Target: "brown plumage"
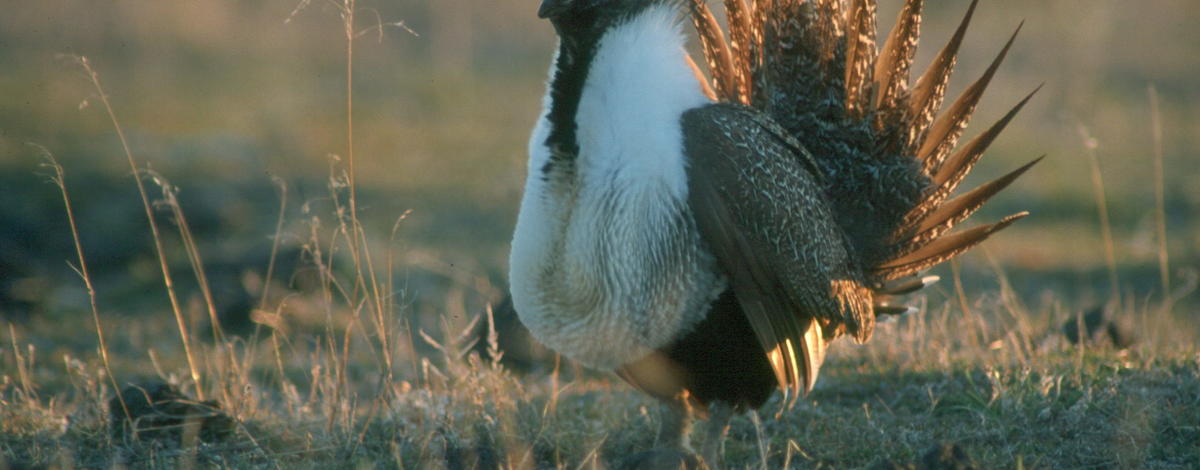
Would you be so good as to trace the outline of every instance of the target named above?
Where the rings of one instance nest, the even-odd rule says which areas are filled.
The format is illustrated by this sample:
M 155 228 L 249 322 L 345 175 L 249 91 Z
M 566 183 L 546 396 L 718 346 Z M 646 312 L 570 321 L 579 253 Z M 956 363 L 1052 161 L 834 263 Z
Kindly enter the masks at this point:
M 911 87 L 909 79 L 920 31 L 922 0 L 907 0 L 880 51 L 876 46 L 876 2 L 872 0 L 725 0 L 730 33 L 726 35 L 703 0 L 689 0 L 691 16 L 698 32 L 715 96 L 723 102 L 747 105 L 771 119 L 755 118 L 756 112 L 734 106 L 702 108 L 685 114 L 683 123 L 697 135 L 720 135 L 726 148 L 698 138 L 687 143 L 692 206 L 701 233 L 731 278 L 733 291 L 765 353 L 781 389 L 795 394 L 812 388 L 828 341 L 846 333 L 863 342 L 870 337 L 875 315 L 905 312 L 893 297 L 921 287 L 928 282 L 905 279 L 962 253 L 1026 215 L 1016 213 L 998 222 L 948 233 L 1040 159 L 954 198 L 949 198 L 990 144 L 1028 100 L 1028 96 L 991 127 L 961 147 L 957 145 L 983 93 L 1016 38 L 1014 32 L 985 73 L 939 114 L 961 42 L 977 4 L 972 2 L 957 30 L 926 72 Z M 763 252 L 794 256 L 771 258 Z M 760 194 L 771 195 L 764 205 Z

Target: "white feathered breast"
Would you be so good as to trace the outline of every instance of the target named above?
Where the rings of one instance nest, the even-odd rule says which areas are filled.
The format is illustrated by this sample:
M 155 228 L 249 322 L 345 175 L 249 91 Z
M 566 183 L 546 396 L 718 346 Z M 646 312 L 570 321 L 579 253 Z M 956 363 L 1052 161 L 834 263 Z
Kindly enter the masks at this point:
M 686 205 L 688 190 L 680 117 L 684 111 L 708 103 L 683 56 L 683 37 L 675 10 L 665 5 L 652 7 L 606 33 L 599 44 L 583 88 L 576 117 L 579 152 L 570 171 L 556 166 L 547 176 L 542 173 L 550 154 L 544 143 L 549 133 L 550 96 L 531 138 L 529 172 L 513 241 L 510 270 L 514 305 L 523 322 L 540 341 L 559 352 L 592 367 L 613 369 L 638 359 L 687 332 L 704 318 L 708 305 L 725 286 L 712 256 L 704 249 Z

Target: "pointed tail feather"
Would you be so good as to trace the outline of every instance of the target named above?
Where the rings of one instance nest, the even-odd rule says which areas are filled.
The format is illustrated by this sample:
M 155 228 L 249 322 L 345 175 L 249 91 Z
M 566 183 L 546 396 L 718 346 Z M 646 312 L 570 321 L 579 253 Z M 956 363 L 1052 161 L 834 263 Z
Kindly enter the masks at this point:
M 754 11 L 742 0 L 724 0 L 729 31 L 731 59 L 734 83 L 734 89 L 737 101 L 743 104 L 749 104 L 752 91 L 751 73 L 752 55 L 756 48 L 752 46 L 754 35 L 754 28 L 751 22 Z
M 690 55 L 685 50 L 683 54 L 688 65 L 692 71 L 701 89 L 702 93 L 712 101 L 717 101 L 719 98 L 717 94 L 709 83 L 703 71 Z
M 995 73 L 1006 56 L 1022 27 L 1019 26 L 983 75 L 975 82 L 951 105 L 949 109 L 936 119 L 928 131 L 920 148 L 917 152 L 917 157 L 924 162 L 926 170 L 935 171 L 941 166 L 942 162 L 955 145 L 968 124 L 976 106 Z
M 892 298 L 882 302 L 877 298 L 874 308 L 875 316 L 896 316 L 905 315 L 916 312 L 916 308 L 911 306 L 895 303 Z
M 860 119 L 868 113 L 868 103 L 872 100 L 873 64 L 876 54 L 876 0 L 854 0 L 853 5 L 848 13 L 848 28 L 845 73 L 845 107 L 847 115 L 856 119 Z
M 928 194 L 906 215 L 900 228 L 895 232 L 896 236 L 892 241 L 896 244 L 908 243 L 903 239 L 911 236 L 904 235 L 922 231 L 917 225 L 926 225 L 931 213 L 941 210 L 944 201 L 957 187 L 998 135 L 1040 88 L 1040 86 L 1016 105 L 1003 117 L 984 133 L 976 137 L 961 149 L 932 176 Z M 914 237 L 910 240 L 919 242 L 918 237 Z
M 914 252 L 884 263 L 873 269 L 875 277 L 882 279 L 894 279 L 922 271 L 954 257 L 977 245 L 993 234 L 1009 226 L 1016 221 L 1028 215 L 1028 212 L 1021 212 L 1007 217 L 996 223 L 983 226 L 941 237 L 935 240 Z
M 1016 105 L 989 129 L 975 138 L 956 152 L 951 158 L 930 169 L 933 173 L 933 184 L 937 187 L 948 187 L 949 191 L 953 191 L 998 135 L 1040 89 L 1041 85 Z
M 916 229 L 917 235 L 913 239 L 933 239 L 950 230 L 959 223 L 969 217 L 986 203 L 990 198 L 1009 185 L 1033 166 L 1043 159 L 1044 155 L 999 178 L 979 186 L 972 190 L 940 205 L 924 219 Z
M 889 35 L 875 64 L 875 76 L 878 82 L 878 93 L 873 107 L 884 112 L 880 113 L 876 123 L 876 130 L 882 129 L 884 116 L 889 115 L 897 106 L 901 96 L 907 89 L 911 66 L 914 58 L 919 38 L 923 0 L 907 0 L 892 31 Z
M 690 6 L 692 19 L 700 38 L 701 44 L 712 78 L 712 87 L 720 99 L 726 101 L 735 101 L 737 85 L 731 53 L 728 48 L 724 34 L 719 24 L 704 0 L 692 0 Z
M 935 275 L 915 277 L 905 279 L 900 279 L 879 285 L 875 290 L 878 295 L 887 296 L 895 296 L 908 294 L 932 285 L 940 281 L 940 277 Z
M 817 27 L 819 31 L 819 36 L 823 42 L 820 46 L 821 52 L 821 61 L 826 64 L 831 64 L 836 55 L 838 44 L 845 33 L 845 21 L 843 0 L 815 0 L 819 19 Z
M 941 51 L 923 75 L 919 78 L 910 95 L 909 106 L 911 116 L 908 148 L 915 153 L 925 132 L 932 121 L 944 98 L 949 80 L 957 61 L 957 54 L 974 13 L 978 0 L 973 0 L 951 39 Z

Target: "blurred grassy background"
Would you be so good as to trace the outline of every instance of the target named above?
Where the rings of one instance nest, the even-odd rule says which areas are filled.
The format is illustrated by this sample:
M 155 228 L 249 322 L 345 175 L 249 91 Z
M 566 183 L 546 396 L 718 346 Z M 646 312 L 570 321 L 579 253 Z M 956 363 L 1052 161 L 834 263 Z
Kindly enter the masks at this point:
M 94 63 L 131 138 L 134 154 L 175 183 L 214 277 L 236 292 L 246 270 L 264 271 L 278 202 L 270 176 L 280 176 L 289 186 L 287 244 L 303 243 L 314 207 L 327 203 L 331 156 L 345 152 L 344 43 L 336 9 L 320 0 L 293 14 L 297 1 L 111 2 L 45 0 L 10 4 L 0 17 L 0 307 L 11 320 L 44 314 L 61 321 L 86 310 L 83 290 L 63 261 L 73 256 L 56 188 L 46 182 L 30 141 L 48 147 L 64 165 L 105 309 L 125 316 L 165 310 L 148 235 L 118 142 L 82 71 L 59 54 L 84 55 Z M 951 92 L 955 94 L 980 73 L 1018 23 L 1025 21 L 1023 32 L 976 115 L 976 132 L 1041 82 L 1046 86 L 1003 135 L 972 177 L 979 183 L 1045 152 L 1049 158 L 983 211 L 981 221 L 1028 208 L 1034 215 L 989 243 L 986 250 L 1007 269 L 1020 295 L 1034 299 L 1049 291 L 1085 306 L 1107 298 L 1103 249 L 1080 126 L 1085 126 L 1098 142 L 1124 288 L 1143 299 L 1157 288 L 1151 127 L 1147 86 L 1154 85 L 1161 95 L 1167 169 L 1166 200 L 1173 275 L 1196 267 L 1200 257 L 1200 164 L 1200 29 L 1200 4 L 1186 0 L 1156 0 L 1135 6 L 1114 0 L 1080 2 L 983 1 L 965 44 Z M 439 313 L 447 286 L 469 280 L 479 287 L 460 310 L 470 311 L 504 286 L 508 243 L 524 178 L 525 143 L 540 103 L 554 38 L 550 26 L 534 17 L 535 0 L 363 1 L 359 29 L 400 21 L 413 31 L 388 26 L 365 33 L 355 44 L 355 103 L 356 147 L 362 213 L 372 236 L 385 241 L 396 218 L 411 208 L 394 241 L 408 300 L 421 313 Z M 968 1 L 930 0 L 918 62 L 923 67 L 951 34 Z M 973 252 L 964 262 L 968 288 L 992 288 L 997 284 L 983 255 Z M 882 2 L 880 19 L 894 18 L 900 1 Z

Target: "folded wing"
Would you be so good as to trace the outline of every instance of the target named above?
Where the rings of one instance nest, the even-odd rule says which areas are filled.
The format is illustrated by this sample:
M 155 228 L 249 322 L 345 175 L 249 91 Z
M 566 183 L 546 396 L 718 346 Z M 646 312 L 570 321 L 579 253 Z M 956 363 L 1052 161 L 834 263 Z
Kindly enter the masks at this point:
M 810 155 L 803 147 L 762 113 L 739 105 L 715 104 L 687 112 L 683 118 L 689 181 L 689 204 L 704 241 L 719 260 L 784 392 L 796 396 L 811 389 L 817 377 L 827 341 L 844 332 L 864 340 L 872 330 L 871 293 L 863 284 L 863 277 L 825 198 Z

